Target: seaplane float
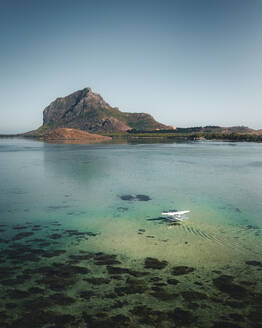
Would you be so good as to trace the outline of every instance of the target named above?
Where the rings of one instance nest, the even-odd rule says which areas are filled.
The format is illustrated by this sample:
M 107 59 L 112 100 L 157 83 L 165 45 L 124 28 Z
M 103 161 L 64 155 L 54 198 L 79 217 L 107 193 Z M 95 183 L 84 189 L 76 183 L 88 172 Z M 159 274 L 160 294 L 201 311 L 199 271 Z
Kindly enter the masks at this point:
M 166 217 L 166 219 L 174 222 L 179 221 L 183 221 L 187 218 L 186 215 L 186 214 L 190 212 L 189 210 L 186 210 L 182 211 L 165 211 L 161 213 L 162 215 Z

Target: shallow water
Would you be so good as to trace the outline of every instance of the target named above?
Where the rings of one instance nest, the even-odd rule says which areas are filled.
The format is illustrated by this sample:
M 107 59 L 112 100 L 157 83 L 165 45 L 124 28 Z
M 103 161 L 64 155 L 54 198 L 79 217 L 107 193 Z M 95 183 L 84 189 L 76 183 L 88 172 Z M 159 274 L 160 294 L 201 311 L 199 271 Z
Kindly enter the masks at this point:
M 204 142 L 185 143 L 78 145 L 58 145 L 20 139 L 0 139 L 0 248 L 0 290 L 1 296 L 0 327 L 17 327 L 18 319 L 20 327 L 107 327 L 109 323 L 113 327 L 261 327 L 262 283 L 262 265 L 261 261 L 262 241 L 261 195 L 262 191 L 262 145 L 253 143 Z M 188 220 L 179 225 L 171 225 L 159 218 L 162 211 L 168 209 L 191 210 Z M 163 266 L 156 261 L 152 267 L 145 265 L 146 257 L 158 259 Z M 177 267 L 184 272 L 177 274 Z M 32 313 L 38 313 L 32 320 Z

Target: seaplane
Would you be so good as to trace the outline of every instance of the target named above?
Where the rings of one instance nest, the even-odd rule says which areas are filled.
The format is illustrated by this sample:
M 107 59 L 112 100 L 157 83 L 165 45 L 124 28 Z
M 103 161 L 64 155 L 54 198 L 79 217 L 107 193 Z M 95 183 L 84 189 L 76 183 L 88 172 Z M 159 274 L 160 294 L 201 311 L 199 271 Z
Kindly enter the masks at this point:
M 173 221 L 184 221 L 186 218 L 186 214 L 190 212 L 189 210 L 186 210 L 182 211 L 165 211 L 161 213 L 162 215 L 167 217 L 168 220 Z

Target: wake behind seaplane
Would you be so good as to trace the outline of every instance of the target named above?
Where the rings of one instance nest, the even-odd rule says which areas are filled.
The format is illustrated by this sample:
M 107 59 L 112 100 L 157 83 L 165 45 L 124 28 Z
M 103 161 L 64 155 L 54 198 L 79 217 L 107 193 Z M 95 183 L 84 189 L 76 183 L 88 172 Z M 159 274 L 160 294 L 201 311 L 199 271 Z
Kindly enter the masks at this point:
M 186 218 L 186 214 L 190 212 L 189 210 L 185 210 L 183 211 L 166 211 L 162 212 L 163 217 L 164 216 L 167 216 L 167 219 L 171 221 L 184 221 Z

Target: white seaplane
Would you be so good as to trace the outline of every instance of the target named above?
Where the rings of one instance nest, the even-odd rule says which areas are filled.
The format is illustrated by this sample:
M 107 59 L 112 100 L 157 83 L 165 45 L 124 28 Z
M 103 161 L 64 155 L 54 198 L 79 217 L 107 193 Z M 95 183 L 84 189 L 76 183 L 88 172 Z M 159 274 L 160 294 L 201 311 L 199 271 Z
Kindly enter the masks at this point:
M 186 214 L 190 212 L 189 210 L 184 210 L 186 211 L 165 211 L 161 213 L 163 216 L 167 216 L 167 219 L 171 221 L 184 221 L 186 218 Z

